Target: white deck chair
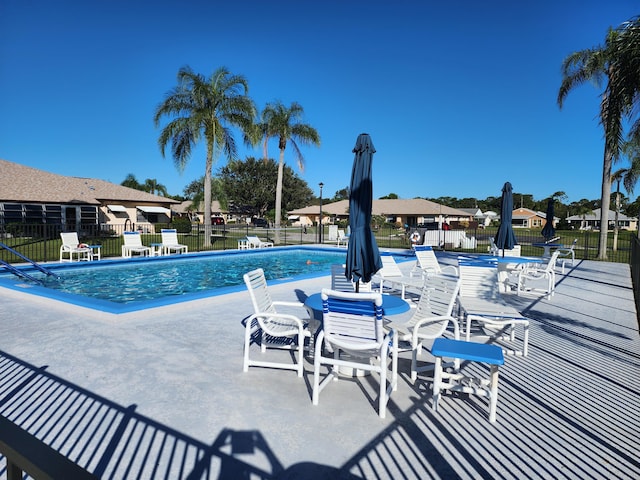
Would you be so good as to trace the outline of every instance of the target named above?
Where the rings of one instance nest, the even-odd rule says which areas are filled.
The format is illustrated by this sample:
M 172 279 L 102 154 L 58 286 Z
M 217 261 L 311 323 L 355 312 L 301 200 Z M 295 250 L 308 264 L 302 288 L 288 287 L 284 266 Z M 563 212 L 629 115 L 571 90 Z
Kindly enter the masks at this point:
M 528 352 L 529 320 L 525 317 L 515 308 L 504 301 L 499 293 L 497 264 L 486 262 L 475 262 L 459 261 L 460 282 L 460 289 L 458 297 L 458 304 L 460 308 L 460 320 L 465 326 L 465 334 L 467 342 L 471 340 L 471 328 L 474 321 L 480 328 L 480 332 L 475 333 L 475 337 L 484 337 L 490 340 L 505 339 L 506 334 L 511 344 L 503 347 L 503 353 L 511 355 L 527 356 Z M 523 326 L 522 348 L 516 348 L 515 341 L 515 326 Z
M 60 249 L 60 255 L 59 262 L 67 261 L 71 262 L 74 261 L 74 254 L 77 261 L 82 261 L 80 260 L 88 261 L 90 260 L 91 248 L 79 243 L 77 232 L 61 232 L 60 234 L 62 242 Z
M 417 274 L 424 276 L 435 274 L 449 273 L 455 276 L 458 276 L 458 269 L 452 265 L 441 266 L 431 246 L 416 246 L 415 251 L 416 259 L 416 263 L 409 276 L 414 276 Z
M 458 321 L 453 315 L 453 310 L 456 303 L 460 285 L 460 279 L 447 275 L 430 275 L 426 281 L 416 308 L 407 322 L 392 321 L 385 326 L 396 330 L 399 341 L 410 343 L 412 352 L 411 373 L 411 381 L 415 382 L 418 372 L 433 370 L 433 364 L 418 367 L 417 358 L 421 353 L 423 340 L 433 340 L 443 335 L 451 322 L 454 329 L 454 339 L 458 340 L 460 336 Z
M 355 292 L 355 284 L 346 278 L 345 273 L 345 264 L 333 264 L 331 267 L 331 289 L 346 292 Z M 359 287 L 359 292 L 372 292 L 371 282 L 363 283 L 365 282 L 360 282 Z
M 125 231 L 123 234 L 124 243 L 121 249 L 122 253 L 122 257 L 131 258 L 132 254 L 136 254 L 140 256 L 149 256 L 151 251 L 150 247 L 144 246 L 141 239 L 141 234 L 138 232 L 131 232 Z
M 527 291 L 534 292 L 542 292 L 549 300 L 555 294 L 555 268 L 560 252 L 557 250 L 552 253 L 547 265 L 534 263 L 525 264 L 522 269 L 517 270 L 517 294 Z M 530 286 L 535 281 L 537 284 L 544 283 L 544 288 Z
M 561 263 L 562 274 L 566 273 L 565 272 L 565 263 L 569 256 L 571 259 L 571 266 L 574 267 L 575 257 L 575 248 L 578 241 L 576 237 L 570 247 L 563 247 L 556 250 L 559 254 L 557 259 L 557 263 Z
M 162 243 L 161 249 L 163 255 L 168 255 L 172 253 L 188 253 L 188 246 L 183 244 L 179 243 L 176 229 L 161 229 Z
M 337 380 L 339 367 L 375 372 L 379 375 L 379 405 L 378 409 L 380 418 L 385 418 L 387 404 L 392 391 L 397 390 L 397 337 L 392 329 L 385 336 L 382 313 L 382 295 L 378 293 L 359 293 L 341 292 L 323 288 L 322 292 L 323 308 L 323 327 L 316 340 L 316 349 L 314 358 L 313 405 L 318 405 L 320 392 L 333 380 Z M 323 364 L 330 366 L 328 375 L 320 383 L 320 370 Z M 387 381 L 389 356 L 391 356 L 391 380 Z
M 340 247 L 342 246 L 347 247 L 349 238 L 345 233 L 345 231 L 341 229 L 337 229 L 337 246 Z
M 400 290 L 402 299 L 405 299 L 406 288 L 411 287 L 421 290 L 425 280 L 421 277 L 411 277 L 410 275 L 406 275 L 402 272 L 392 256 L 388 255 L 382 255 L 381 257 L 383 268 L 376 273 L 375 277 L 379 283 L 379 292 L 382 293 L 386 284 L 395 289 Z
M 246 236 L 249 247 L 250 248 L 263 248 L 272 247 L 275 245 L 271 242 L 266 242 L 261 240 L 256 236 Z
M 277 312 L 276 306 L 304 308 L 304 304 L 297 302 L 272 301 L 267 288 L 267 284 L 263 269 L 259 268 L 244 274 L 243 277 L 251 298 L 255 313 L 246 320 L 245 333 L 243 371 L 247 373 L 249 366 L 257 366 L 295 370 L 299 377 L 303 377 L 305 339 L 311 336 L 308 326 L 308 319 L 304 320 L 294 315 Z M 288 350 L 297 351 L 297 357 L 293 363 L 284 363 L 262 360 L 250 360 L 250 349 L 252 340 L 257 340 L 256 335 L 259 331 L 261 353 L 265 354 L 268 347 Z
M 507 257 L 511 256 L 512 257 L 517 257 L 521 256 L 521 245 L 513 245 L 515 246 L 511 249 L 507 249 L 503 250 L 498 248 L 496 256 Z

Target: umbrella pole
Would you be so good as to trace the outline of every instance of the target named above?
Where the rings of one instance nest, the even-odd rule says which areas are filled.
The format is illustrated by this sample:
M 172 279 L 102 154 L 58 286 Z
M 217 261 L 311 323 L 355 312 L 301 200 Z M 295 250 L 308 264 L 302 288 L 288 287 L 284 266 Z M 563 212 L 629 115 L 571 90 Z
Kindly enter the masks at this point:
M 359 283 L 360 283 L 358 279 L 355 284 L 355 293 L 359 293 Z

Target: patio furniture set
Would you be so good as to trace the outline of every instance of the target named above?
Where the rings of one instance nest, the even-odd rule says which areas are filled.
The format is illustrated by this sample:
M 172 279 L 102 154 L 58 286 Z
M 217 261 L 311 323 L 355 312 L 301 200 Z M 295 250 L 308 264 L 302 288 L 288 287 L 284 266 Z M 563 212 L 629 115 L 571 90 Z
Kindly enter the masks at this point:
M 488 397 L 489 422 L 497 421 L 498 370 L 506 355 L 526 357 L 528 353 L 529 320 L 502 298 L 498 273 L 498 264 L 511 265 L 507 275 L 513 278 L 519 294 L 535 292 L 550 298 L 555 287 L 544 277 L 545 287 L 538 291 L 528 287 L 534 279 L 532 272 L 554 270 L 559 253 L 555 253 L 545 266 L 524 259 L 512 260 L 512 263 L 498 262 L 498 257 L 487 255 L 459 257 L 458 268 L 440 265 L 431 247 L 416 251 L 416 265 L 409 275 L 403 275 L 392 256 L 383 256 L 383 268 L 374 278 L 374 288 L 367 283 L 356 294 L 353 283 L 344 277 L 344 265 L 333 266 L 331 287 L 311 295 L 303 302 L 287 303 L 287 306 L 306 310 L 306 314 L 285 313 L 276 307 L 284 305 L 271 301 L 263 271 L 257 268 L 243 276 L 254 307 L 254 314 L 244 320 L 245 333 L 243 370 L 247 372 L 250 366 L 291 369 L 304 376 L 305 353 L 313 365 L 312 404 L 317 406 L 321 392 L 335 380 L 375 373 L 379 379 L 378 414 L 384 419 L 388 401 L 398 382 L 398 356 L 404 352 L 411 353 L 410 379 L 414 384 L 422 373 L 432 371 L 432 407 L 436 412 L 444 391 L 456 391 Z M 294 351 L 293 362 L 289 356 L 285 362 L 251 358 L 251 345 L 259 345 L 263 356 L 270 348 L 283 348 Z M 467 366 L 471 361 L 488 365 L 488 377 L 461 372 L 461 363 Z M 419 361 L 425 350 L 430 351 L 432 359 Z M 515 328 L 522 328 L 522 334 L 516 339 Z M 409 289 L 417 301 L 408 300 Z
M 123 237 L 124 242 L 121 248 L 122 257 L 127 258 L 134 256 L 155 256 L 188 253 L 188 246 L 179 243 L 178 237 L 176 229 L 161 229 L 162 243 L 152 243 L 149 247 L 143 244 L 140 232 L 132 231 L 128 231 L 124 232 Z M 79 243 L 77 232 L 64 232 L 60 234 L 62 240 L 62 244 L 60 248 L 60 262 L 64 262 L 101 260 L 101 245 L 90 245 Z

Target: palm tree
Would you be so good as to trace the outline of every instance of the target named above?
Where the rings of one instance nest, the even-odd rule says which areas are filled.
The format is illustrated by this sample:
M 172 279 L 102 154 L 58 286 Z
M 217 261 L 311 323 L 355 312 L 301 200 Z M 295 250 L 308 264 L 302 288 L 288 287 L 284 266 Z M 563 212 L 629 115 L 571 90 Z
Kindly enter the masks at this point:
M 275 212 L 275 234 L 274 243 L 278 244 L 280 240 L 280 233 L 282 198 L 282 193 L 284 162 L 284 155 L 287 143 L 291 144 L 301 172 L 304 168 L 304 159 L 297 143 L 320 146 L 320 138 L 318 132 L 308 124 L 300 123 L 303 116 L 303 107 L 294 101 L 288 108 L 279 101 L 267 104 L 262 113 L 259 129 L 264 141 L 264 159 L 268 159 L 267 145 L 270 138 L 275 137 L 279 138 L 279 147 L 280 153 L 276 189 Z
M 605 139 L 602 180 L 600 235 L 598 258 L 604 260 L 607 256 L 608 213 L 610 209 L 611 177 L 612 165 L 620 156 L 624 135 L 623 119 L 629 119 L 634 112 L 633 105 L 637 102 L 640 91 L 640 62 L 638 54 L 640 50 L 640 19 L 636 18 L 615 29 L 610 29 L 606 37 L 604 46 L 575 52 L 567 57 L 563 63 L 563 78 L 557 100 L 561 109 L 567 95 L 574 87 L 590 81 L 600 87 L 606 78 L 606 84 L 602 96 L 600 111 L 600 122 L 603 126 Z M 630 135 L 635 136 L 640 133 L 640 125 L 637 121 L 630 130 Z
M 622 181 L 626 191 L 631 195 L 640 176 L 640 143 L 636 140 L 625 142 L 622 149 L 624 154 L 630 161 L 630 166 L 627 168 L 622 168 L 612 173 L 611 182 L 616 182 L 616 191 L 615 204 L 616 206 L 614 228 L 613 251 L 617 251 L 618 229 L 618 223 L 620 208 L 620 182 Z
M 166 188 L 163 184 L 159 184 L 156 179 L 146 179 L 144 184 L 141 187 L 141 189 L 148 192 L 152 194 L 158 194 L 167 197 L 168 193 Z
M 157 108 L 154 115 L 154 121 L 157 128 L 162 117 L 166 115 L 172 119 L 162 130 L 158 141 L 163 157 L 167 146 L 170 142 L 174 162 L 179 171 L 183 171 L 191 155 L 192 149 L 198 141 L 203 140 L 206 144 L 206 156 L 204 182 L 204 207 L 205 245 L 210 246 L 211 220 L 211 189 L 212 165 L 222 151 L 231 159 L 235 159 L 237 155 L 237 146 L 230 127 L 238 127 L 242 131 L 245 143 L 250 143 L 249 139 L 254 127 L 253 121 L 256 113 L 254 102 L 248 96 L 248 83 L 243 76 L 233 75 L 224 67 L 219 68 L 208 78 L 194 72 L 188 67 L 182 67 L 177 74 L 178 85 L 168 92 L 164 100 Z

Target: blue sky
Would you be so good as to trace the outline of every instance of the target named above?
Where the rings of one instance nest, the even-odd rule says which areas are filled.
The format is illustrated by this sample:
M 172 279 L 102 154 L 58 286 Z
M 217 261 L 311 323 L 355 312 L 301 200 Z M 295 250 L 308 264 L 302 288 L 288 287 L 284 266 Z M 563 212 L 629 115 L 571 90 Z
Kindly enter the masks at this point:
M 0 158 L 64 175 L 96 177 L 120 184 L 130 172 L 140 181 L 153 177 L 168 188 L 169 194 L 181 194 L 186 185 L 204 174 L 204 147 L 196 148 L 186 170 L 180 175 L 170 157 L 163 158 L 157 145 L 159 130 L 153 125 L 153 111 L 176 82 L 176 72 L 185 65 L 207 76 L 222 65 L 247 78 L 252 96 L 260 109 L 269 101 L 299 102 L 305 110 L 305 120 L 319 131 L 322 147 L 303 147 L 306 168 L 300 173 L 289 148 L 284 159 L 318 194 L 318 182 L 324 182 L 324 198 L 349 185 L 355 141 L 359 133 L 369 133 L 377 150 L 373 166 L 375 198 L 394 192 L 402 198 L 452 196 L 457 198 L 499 196 L 504 182 L 511 181 L 515 192 L 532 194 L 539 201 L 559 190 L 568 193 L 567 202 L 600 198 L 603 143 L 598 117 L 600 89 L 586 84 L 570 94 L 561 111 L 556 104 L 562 60 L 572 52 L 602 44 L 609 26 L 616 26 L 640 12 L 637 0 L 456 1 L 283 1 L 96 1 L 2 0 L 0 12 Z M 240 148 L 240 157 L 261 156 L 261 149 Z M 277 159 L 277 142 L 271 143 L 269 154 Z M 222 156 L 214 169 L 227 163 Z

